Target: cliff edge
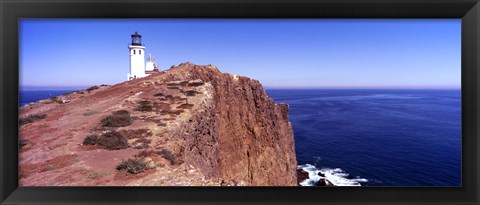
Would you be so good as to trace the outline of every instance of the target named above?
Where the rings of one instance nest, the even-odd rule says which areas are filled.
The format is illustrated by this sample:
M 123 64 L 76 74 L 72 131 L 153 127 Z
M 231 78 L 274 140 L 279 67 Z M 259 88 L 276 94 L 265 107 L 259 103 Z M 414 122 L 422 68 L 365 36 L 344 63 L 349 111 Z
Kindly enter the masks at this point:
M 292 128 L 288 120 L 288 105 L 276 104 L 267 95 L 259 81 L 240 76 L 222 73 L 213 65 L 202 66 L 189 63 L 182 63 L 158 74 L 125 82 L 112 86 L 95 86 L 83 91 L 78 91 L 61 96 L 24 105 L 20 109 L 19 156 L 20 186 L 204 186 L 297 186 L 297 166 Z

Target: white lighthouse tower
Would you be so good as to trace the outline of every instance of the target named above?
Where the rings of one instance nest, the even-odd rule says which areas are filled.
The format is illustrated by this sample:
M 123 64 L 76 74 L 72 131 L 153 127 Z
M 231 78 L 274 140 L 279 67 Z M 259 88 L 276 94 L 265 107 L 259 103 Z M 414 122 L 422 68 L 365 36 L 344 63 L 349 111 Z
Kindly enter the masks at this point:
M 155 74 L 160 72 L 160 68 L 151 55 L 149 55 L 145 65 L 145 48 L 141 42 L 141 35 L 136 32 L 131 35 L 131 44 L 128 46 L 130 54 L 130 73 L 128 73 L 128 80 L 145 77 L 150 75 Z
M 128 46 L 130 53 L 130 72 L 128 75 L 128 80 L 134 79 L 137 78 L 145 77 L 145 60 L 144 56 L 145 52 L 145 47 L 142 45 L 141 40 L 141 35 L 136 32 L 135 33 L 131 35 L 131 45 Z

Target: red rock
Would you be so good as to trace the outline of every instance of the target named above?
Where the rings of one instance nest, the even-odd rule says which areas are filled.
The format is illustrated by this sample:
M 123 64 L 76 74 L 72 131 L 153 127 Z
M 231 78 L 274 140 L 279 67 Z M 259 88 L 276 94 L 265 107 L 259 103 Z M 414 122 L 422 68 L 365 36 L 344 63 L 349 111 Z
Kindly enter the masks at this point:
M 77 92 L 62 96 L 70 102 L 65 104 L 51 103 L 46 100 L 23 106 L 20 113 L 21 117 L 31 114 L 47 114 L 46 118 L 24 125 L 20 127 L 20 138 L 29 142 L 20 151 L 20 168 L 29 166 L 29 170 L 21 174 L 20 186 L 52 185 L 111 185 L 115 186 L 130 185 L 242 185 L 265 186 L 297 186 L 297 176 L 293 131 L 288 119 L 288 105 L 276 105 L 267 95 L 259 81 L 240 76 L 221 73 L 214 65 L 201 66 L 188 63 L 183 63 L 178 66 L 151 76 L 121 83 L 113 86 L 102 86 L 88 92 Z M 145 150 L 172 154 L 150 156 L 157 168 L 133 176 L 123 177 L 114 167 L 122 160 L 132 158 L 142 150 L 131 148 L 111 151 L 96 147 L 89 147 L 82 145 L 83 139 L 90 134 L 102 134 L 108 130 L 100 124 L 102 118 L 117 110 L 128 110 L 134 120 L 128 127 L 108 128 L 129 133 L 138 129 L 149 129 L 153 135 L 143 137 Z M 40 172 L 32 166 L 67 154 L 75 157 L 72 163 L 65 164 L 57 169 Z M 146 111 L 135 110 L 142 101 L 150 101 L 153 109 Z M 127 137 L 130 144 L 134 143 L 133 139 Z M 194 90 L 197 94 L 186 96 Z M 179 89 L 168 89 L 175 86 Z

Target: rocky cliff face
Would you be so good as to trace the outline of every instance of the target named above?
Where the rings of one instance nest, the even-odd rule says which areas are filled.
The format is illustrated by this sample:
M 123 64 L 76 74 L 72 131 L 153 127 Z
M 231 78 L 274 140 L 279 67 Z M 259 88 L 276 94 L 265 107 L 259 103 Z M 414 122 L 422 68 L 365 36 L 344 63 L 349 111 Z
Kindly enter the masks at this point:
M 183 63 L 159 74 L 118 84 L 114 86 L 101 86 L 68 94 L 58 98 L 44 100 L 21 107 L 20 146 L 20 186 L 51 185 L 55 186 L 82 185 L 103 185 L 116 186 L 131 185 L 150 186 L 169 185 L 173 186 L 192 185 L 212 185 L 297 186 L 296 160 L 292 127 L 288 120 L 288 105 L 276 104 L 267 95 L 259 82 L 245 77 L 221 73 L 215 66 L 201 66 L 188 63 Z

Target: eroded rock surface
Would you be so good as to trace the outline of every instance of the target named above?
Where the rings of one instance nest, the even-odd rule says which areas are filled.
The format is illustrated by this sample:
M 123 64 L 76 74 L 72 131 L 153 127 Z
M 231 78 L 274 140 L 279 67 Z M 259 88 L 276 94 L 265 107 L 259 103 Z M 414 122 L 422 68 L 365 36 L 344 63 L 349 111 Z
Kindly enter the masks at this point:
M 155 75 L 122 83 L 112 86 L 99 86 L 65 95 L 58 98 L 43 100 L 20 107 L 20 118 L 25 119 L 30 116 L 46 114 L 20 126 L 20 186 L 90 186 L 94 185 L 107 186 L 204 186 L 229 185 L 244 186 L 297 186 L 297 178 L 293 131 L 288 119 L 288 105 L 276 104 L 268 97 L 259 81 L 240 76 L 221 73 L 214 65 L 201 66 L 188 63 L 184 63 Z M 99 146 L 96 141 L 112 132 L 128 140 L 128 148 L 115 144 L 112 149 L 107 149 L 108 145 Z M 133 174 L 118 168 L 119 164 L 129 159 L 138 159 L 143 165 Z M 104 119 L 115 114 L 125 117 Z M 87 141 L 83 140 L 90 135 L 94 135 Z M 123 139 L 114 143 L 125 142 Z

